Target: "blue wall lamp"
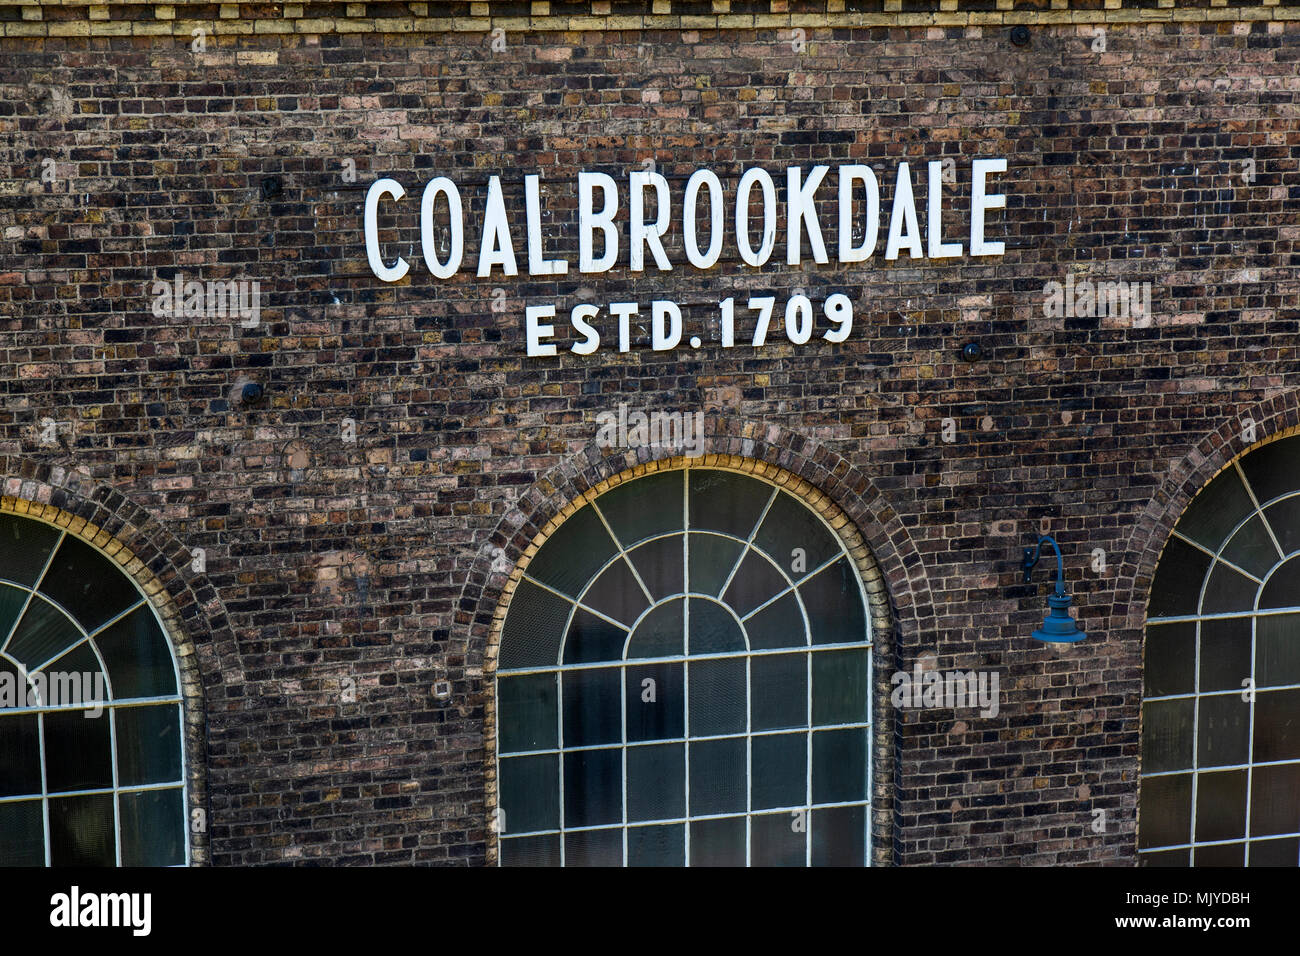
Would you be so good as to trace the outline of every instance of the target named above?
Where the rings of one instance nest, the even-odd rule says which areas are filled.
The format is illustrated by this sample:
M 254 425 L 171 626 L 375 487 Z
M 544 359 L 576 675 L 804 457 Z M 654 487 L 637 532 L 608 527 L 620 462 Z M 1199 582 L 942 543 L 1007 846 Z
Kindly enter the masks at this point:
M 1073 643 L 1085 639 L 1086 634 L 1080 630 L 1068 611 L 1071 604 L 1071 597 L 1065 590 L 1061 550 L 1052 536 L 1040 536 L 1034 547 L 1025 549 L 1022 564 L 1025 583 L 1030 583 L 1032 572 L 1038 562 L 1042 545 L 1047 542 L 1056 553 L 1057 563 L 1056 591 L 1048 597 L 1049 612 L 1042 626 L 1032 633 L 1032 637 L 1040 641 L 1051 643 Z

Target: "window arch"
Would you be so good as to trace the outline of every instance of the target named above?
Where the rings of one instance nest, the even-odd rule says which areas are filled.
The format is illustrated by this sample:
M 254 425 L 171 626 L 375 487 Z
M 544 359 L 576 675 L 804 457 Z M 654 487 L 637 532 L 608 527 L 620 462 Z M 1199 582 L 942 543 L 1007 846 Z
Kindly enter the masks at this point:
M 190 862 L 186 820 L 186 783 L 179 674 L 171 645 L 149 600 L 118 564 L 75 534 L 35 519 L 0 513 L 0 865 L 183 865 Z
M 523 570 L 502 624 L 496 676 L 499 862 L 504 865 L 816 865 L 869 863 L 871 633 L 865 593 L 856 563 L 831 525 L 794 495 L 758 477 L 717 469 L 691 467 L 656 472 L 615 485 L 576 510 L 545 540 Z
M 1297 865 L 1300 861 L 1300 436 L 1259 445 L 1217 475 L 1196 497 L 1179 520 L 1161 556 L 1152 584 L 1146 629 L 1142 721 L 1142 764 L 1138 845 L 1140 862 L 1147 865 Z

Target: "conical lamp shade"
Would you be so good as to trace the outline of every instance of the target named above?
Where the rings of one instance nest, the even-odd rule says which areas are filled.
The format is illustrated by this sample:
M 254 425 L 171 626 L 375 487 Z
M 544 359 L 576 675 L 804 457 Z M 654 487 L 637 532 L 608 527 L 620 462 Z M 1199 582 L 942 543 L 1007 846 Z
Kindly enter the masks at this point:
M 1085 639 L 1086 634 L 1079 630 L 1075 621 L 1068 612 L 1071 602 L 1070 595 L 1057 592 L 1048 597 L 1050 611 L 1041 628 L 1034 631 L 1032 635 L 1036 640 L 1052 643 L 1073 643 Z

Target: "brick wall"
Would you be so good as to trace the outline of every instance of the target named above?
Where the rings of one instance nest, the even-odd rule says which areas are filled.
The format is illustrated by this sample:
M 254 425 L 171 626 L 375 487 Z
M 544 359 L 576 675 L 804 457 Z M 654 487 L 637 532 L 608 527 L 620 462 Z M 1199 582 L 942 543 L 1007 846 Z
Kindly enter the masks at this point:
M 1300 37 L 1295 6 L 988 4 L 733 3 L 603 4 L 217 5 L 5 6 L 0 54 L 0 447 L 9 477 L 73 473 L 85 503 L 111 493 L 155 522 L 175 552 L 202 547 L 207 569 L 188 583 L 220 625 L 189 628 L 204 688 L 213 862 L 480 863 L 486 857 L 484 644 L 510 561 L 568 500 L 634 461 L 595 447 L 595 415 L 619 404 L 708 411 L 709 451 L 778 464 L 826 492 L 854 519 L 889 585 L 897 634 L 882 643 L 882 676 L 932 651 L 942 669 L 996 668 L 1004 691 L 997 718 L 935 710 L 900 714 L 891 757 L 894 862 L 1133 862 L 1144 593 L 1168 528 L 1196 489 L 1243 447 L 1246 417 L 1262 438 L 1296 426 Z M 783 188 L 785 166 L 863 162 L 877 169 L 887 210 L 898 161 L 911 162 L 924 229 L 926 162 L 952 158 L 955 237 L 965 223 L 971 158 L 1007 157 L 1007 208 L 988 217 L 1003 257 L 884 261 L 882 250 L 864 265 L 784 266 L 784 242 L 762 270 L 729 258 L 707 273 L 685 265 L 679 228 L 666 237 L 674 271 L 540 277 L 433 280 L 419 258 L 418 192 L 434 174 L 454 177 L 468 201 L 466 262 L 473 264 L 487 176 L 501 175 L 522 261 L 523 175 L 545 174 L 550 252 L 575 255 L 573 181 L 581 168 L 625 175 L 651 159 L 681 197 L 682 176 L 708 166 L 733 190 L 741 169 L 762 164 Z M 674 298 L 697 324 L 723 295 L 789 294 L 850 294 L 857 320 L 848 342 L 749 347 L 595 352 L 540 360 L 523 356 L 524 305 Z M 1058 653 L 1028 639 L 1044 612 L 1047 570 L 1020 584 L 1020 548 L 1049 530 L 1061 541 L 1086 643 Z M 156 318 L 151 285 L 180 271 L 186 278 L 257 280 L 261 325 L 245 330 L 236 318 Z M 1045 316 L 1043 284 L 1071 277 L 1152 283 L 1152 322 Z M 385 248 L 413 265 L 401 283 L 383 284 L 367 268 L 361 225 L 365 189 L 379 175 L 398 179 L 409 194 L 383 222 Z M 52 446 L 39 440 L 43 418 L 67 423 Z M 442 7 L 467 7 L 456 31 L 437 19 Z M 833 178 L 822 225 L 834 250 Z M 241 402 L 244 382 L 263 384 L 263 399 Z M 969 340 L 984 347 L 981 362 L 957 357 Z M 1011 43 L 1012 23 L 1029 24 L 1029 43 Z M 1091 831 L 1095 808 L 1108 811 L 1107 832 Z

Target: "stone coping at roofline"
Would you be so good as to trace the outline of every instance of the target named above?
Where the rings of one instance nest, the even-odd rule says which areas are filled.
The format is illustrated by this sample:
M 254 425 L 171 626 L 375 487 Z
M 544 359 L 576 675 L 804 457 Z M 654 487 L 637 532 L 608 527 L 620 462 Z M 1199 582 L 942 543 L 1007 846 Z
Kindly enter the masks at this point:
M 248 4 L 175 0 L 165 5 L 148 0 L 118 0 L 100 5 L 77 0 L 0 0 L 0 35 L 8 37 L 189 36 L 198 28 L 215 37 L 234 35 L 463 32 L 488 34 L 492 31 L 549 32 L 672 30 L 888 28 L 1112 25 L 1202 22 L 1221 24 L 1300 20 L 1300 0 L 1233 3 L 1228 0 L 1043 0 L 640 0 L 490 0 L 475 2 L 270 3 Z

